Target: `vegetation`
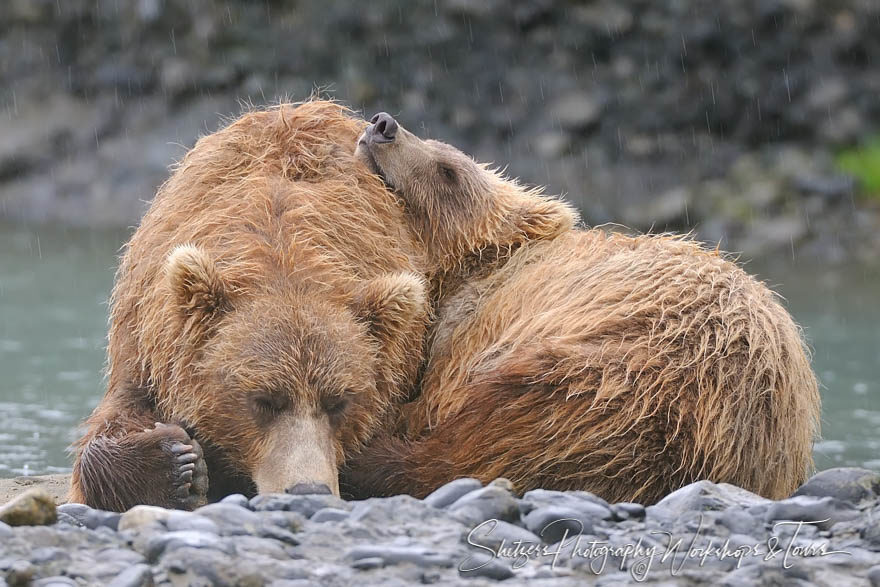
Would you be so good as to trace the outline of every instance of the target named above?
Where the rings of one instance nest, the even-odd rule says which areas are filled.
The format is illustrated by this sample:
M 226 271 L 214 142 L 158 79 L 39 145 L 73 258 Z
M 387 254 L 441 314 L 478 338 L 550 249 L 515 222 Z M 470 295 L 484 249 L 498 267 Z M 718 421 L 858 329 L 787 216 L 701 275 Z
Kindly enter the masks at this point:
M 839 169 L 853 176 L 858 180 L 863 193 L 874 198 L 880 198 L 880 135 L 861 145 L 841 151 L 836 158 L 836 162 Z

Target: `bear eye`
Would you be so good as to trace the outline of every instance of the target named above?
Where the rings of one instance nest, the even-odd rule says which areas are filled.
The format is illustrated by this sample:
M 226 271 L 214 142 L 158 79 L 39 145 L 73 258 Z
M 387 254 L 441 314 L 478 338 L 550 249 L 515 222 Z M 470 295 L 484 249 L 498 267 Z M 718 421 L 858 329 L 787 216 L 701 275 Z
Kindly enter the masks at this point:
M 256 414 L 263 417 L 273 417 L 278 415 L 284 411 L 289 407 L 289 402 L 287 398 L 278 394 L 272 394 L 261 393 L 251 396 L 251 407 Z
M 439 164 L 438 166 L 440 175 L 448 181 L 453 182 L 456 180 L 456 174 L 453 168 L 445 164 Z
M 348 405 L 349 401 L 345 396 L 330 396 L 324 398 L 322 401 L 322 407 L 327 414 L 332 417 L 341 415 L 344 412 Z

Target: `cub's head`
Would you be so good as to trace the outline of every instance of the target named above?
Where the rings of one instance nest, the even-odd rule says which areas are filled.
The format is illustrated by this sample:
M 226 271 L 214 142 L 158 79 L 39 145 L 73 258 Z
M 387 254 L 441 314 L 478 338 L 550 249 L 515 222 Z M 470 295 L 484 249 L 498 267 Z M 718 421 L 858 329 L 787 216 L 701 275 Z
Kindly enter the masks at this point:
M 418 355 L 412 352 L 413 337 L 419 343 L 428 306 L 421 277 L 408 273 L 393 273 L 340 287 L 319 275 L 299 280 L 293 288 L 288 281 L 264 284 L 254 291 L 243 290 L 229 275 L 228 267 L 214 259 L 199 246 L 185 245 L 176 248 L 167 259 L 164 276 L 168 294 L 167 343 L 175 349 L 180 384 L 162 399 L 166 411 L 194 429 L 200 440 L 221 451 L 231 471 L 251 479 L 260 494 L 318 487 L 338 494 L 337 470 L 347 454 L 360 447 L 373 433 L 395 397 L 393 392 L 407 368 L 400 357 Z
M 387 113 L 380 113 L 373 117 L 370 124 L 358 140 L 355 156 L 386 183 L 405 203 L 415 230 L 442 265 L 456 265 L 466 255 L 493 247 L 505 247 L 529 241 L 553 238 L 570 229 L 577 220 L 577 213 L 567 204 L 556 199 L 541 195 L 540 190 L 527 189 L 450 145 L 434 140 L 422 140 L 409 132 Z

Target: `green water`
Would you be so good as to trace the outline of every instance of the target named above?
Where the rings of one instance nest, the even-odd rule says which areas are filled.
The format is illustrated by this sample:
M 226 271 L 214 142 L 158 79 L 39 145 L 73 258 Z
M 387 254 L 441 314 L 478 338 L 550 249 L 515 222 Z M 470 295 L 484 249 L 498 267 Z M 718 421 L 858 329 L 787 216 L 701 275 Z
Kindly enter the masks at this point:
M 69 471 L 70 458 L 65 448 L 77 437 L 77 426 L 98 402 L 103 390 L 103 370 L 108 295 L 112 284 L 117 252 L 126 234 L 46 228 L 23 229 L 0 225 L 0 476 Z M 818 268 L 801 259 L 789 259 L 779 265 L 748 266 L 782 293 L 797 321 L 804 326 L 814 352 L 814 366 L 823 384 L 823 440 L 816 445 L 816 461 L 819 468 L 853 464 L 880 470 L 880 272 L 863 268 Z

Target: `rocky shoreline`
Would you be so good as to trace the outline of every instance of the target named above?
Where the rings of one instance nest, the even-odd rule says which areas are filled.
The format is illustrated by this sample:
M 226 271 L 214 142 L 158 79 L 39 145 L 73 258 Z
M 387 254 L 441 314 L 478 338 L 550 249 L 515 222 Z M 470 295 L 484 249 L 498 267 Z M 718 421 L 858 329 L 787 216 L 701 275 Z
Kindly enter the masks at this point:
M 880 585 L 880 473 L 859 469 L 833 469 L 817 473 L 790 498 L 772 502 L 733 486 L 700 481 L 672 493 L 656 505 L 610 504 L 588 492 L 535 490 L 518 497 L 507 480 L 499 479 L 484 487 L 472 478 L 453 481 L 421 501 L 405 495 L 350 503 L 329 495 L 262 495 L 249 499 L 237 494 L 189 513 L 141 505 L 123 514 L 103 512 L 73 503 L 54 507 L 40 489 L 30 489 L 0 509 L 0 520 L 45 525 L 0 525 L 0 585 L 54 585 L 109 584 L 116 586 L 161 585 L 405 585 L 422 583 L 486 585 L 501 581 L 506 585 L 660 584 L 737 586 L 751 584 L 806 585 Z

